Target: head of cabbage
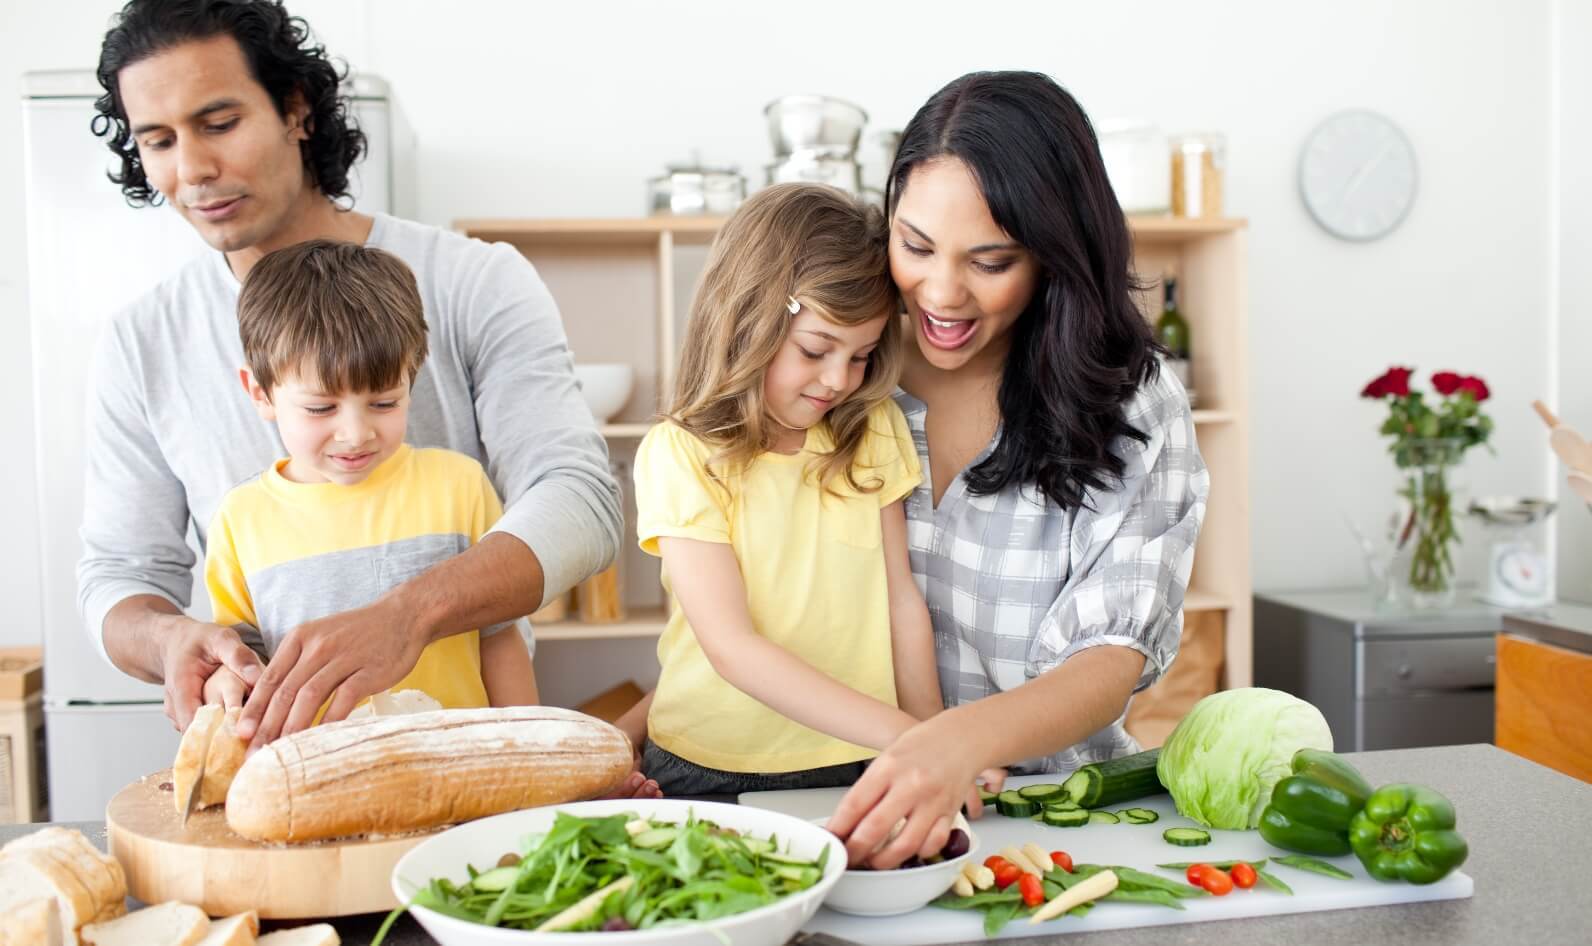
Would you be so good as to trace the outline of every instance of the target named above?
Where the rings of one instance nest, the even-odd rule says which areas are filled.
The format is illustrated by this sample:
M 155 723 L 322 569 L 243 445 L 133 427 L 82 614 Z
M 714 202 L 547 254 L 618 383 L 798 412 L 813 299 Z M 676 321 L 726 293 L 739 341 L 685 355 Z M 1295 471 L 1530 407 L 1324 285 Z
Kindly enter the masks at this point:
M 1161 750 L 1156 775 L 1172 795 L 1179 813 L 1203 825 L 1220 829 L 1245 829 L 1257 826 L 1276 782 L 1289 774 L 1292 757 L 1300 748 L 1333 749 L 1332 732 L 1318 708 L 1285 692 L 1262 688 L 1242 688 L 1215 693 L 1199 701 L 1168 737 Z

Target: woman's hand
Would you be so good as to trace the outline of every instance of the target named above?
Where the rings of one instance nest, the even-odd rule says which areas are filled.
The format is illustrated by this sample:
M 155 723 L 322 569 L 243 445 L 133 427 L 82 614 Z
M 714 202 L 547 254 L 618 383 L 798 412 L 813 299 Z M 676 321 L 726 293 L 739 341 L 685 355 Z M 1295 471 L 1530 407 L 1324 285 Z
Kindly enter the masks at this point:
M 827 824 L 832 832 L 846 840 L 849 863 L 867 863 L 878 869 L 894 868 L 913 855 L 929 856 L 944 848 L 956 813 L 972 794 L 969 812 L 979 811 L 975 779 L 982 776 L 995 791 L 1004 781 L 1004 771 L 987 769 L 967 752 L 947 751 L 947 745 L 964 745 L 951 714 L 943 713 L 906 731 L 873 761 L 844 798 Z M 889 842 L 893 827 L 904 818 L 904 824 Z

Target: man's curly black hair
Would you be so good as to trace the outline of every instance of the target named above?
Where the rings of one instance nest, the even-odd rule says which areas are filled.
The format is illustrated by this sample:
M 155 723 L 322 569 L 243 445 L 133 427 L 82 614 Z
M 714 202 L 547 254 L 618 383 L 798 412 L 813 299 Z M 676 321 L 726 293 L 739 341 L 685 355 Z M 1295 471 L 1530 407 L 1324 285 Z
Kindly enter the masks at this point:
M 305 20 L 288 15 L 280 0 L 129 0 L 104 37 L 96 75 L 105 93 L 94 102 L 98 113 L 90 127 L 121 160 L 121 170 L 108 175 L 134 207 L 160 204 L 161 194 L 148 183 L 120 95 L 119 76 L 121 69 L 180 44 L 229 34 L 240 46 L 255 80 L 267 91 L 279 115 L 286 118 L 289 99 L 297 91 L 310 109 L 305 123 L 309 138 L 301 143 L 302 160 L 318 190 L 333 200 L 349 197 L 348 169 L 366 152 L 366 138 L 350 118 L 348 100 L 338 93 L 347 68 L 340 73 L 322 46 L 313 43 Z

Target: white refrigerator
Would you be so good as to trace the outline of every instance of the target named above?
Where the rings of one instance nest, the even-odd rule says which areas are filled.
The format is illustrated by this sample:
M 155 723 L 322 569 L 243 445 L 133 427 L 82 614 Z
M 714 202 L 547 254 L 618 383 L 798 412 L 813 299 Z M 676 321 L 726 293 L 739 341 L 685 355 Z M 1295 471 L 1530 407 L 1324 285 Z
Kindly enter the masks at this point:
M 161 689 L 124 675 L 101 655 L 78 611 L 75 572 L 80 550 L 88 370 L 95 337 L 110 315 L 207 248 L 193 229 L 167 206 L 131 208 L 106 176 L 114 156 L 89 129 L 100 88 L 90 71 L 48 71 L 24 75 L 23 112 L 38 522 L 45 677 L 44 697 L 50 818 L 58 821 L 101 820 L 110 797 L 130 782 L 170 765 L 179 737 L 163 713 Z M 368 138 L 369 153 L 354 171 L 355 206 L 366 212 L 404 210 L 395 201 L 395 168 L 403 167 L 408 140 L 383 80 L 366 76 L 349 81 L 357 122 Z M 211 614 L 202 581 L 197 581 L 190 613 L 203 619 Z

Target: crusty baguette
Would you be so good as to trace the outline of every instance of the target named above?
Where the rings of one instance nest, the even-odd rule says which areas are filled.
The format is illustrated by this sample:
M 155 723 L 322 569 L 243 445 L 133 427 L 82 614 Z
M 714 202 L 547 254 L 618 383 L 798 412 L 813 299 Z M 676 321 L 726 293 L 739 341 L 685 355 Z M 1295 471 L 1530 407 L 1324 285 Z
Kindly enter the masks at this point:
M 631 746 L 622 732 L 612 725 L 571 710 L 546 706 L 459 710 L 345 721 L 313 728 L 280 739 L 252 755 L 236 775 L 226 806 L 227 823 L 238 835 L 258 841 L 308 841 L 363 834 L 395 834 L 424 830 L 518 809 L 597 797 L 619 786 L 631 768 Z
M 222 720 L 215 729 L 208 747 L 203 777 L 200 787 L 199 807 L 204 808 L 224 804 L 232 781 L 245 759 L 248 742 L 237 737 L 235 728 L 242 711 L 241 706 L 225 710 Z
M 129 913 L 122 917 L 102 923 L 91 924 L 82 928 L 80 935 L 85 946 L 196 946 L 207 934 L 210 923 L 205 913 L 197 907 L 176 901 L 169 901 Z
M 0 946 L 62 946 L 64 940 L 58 907 L 54 900 L 48 897 L 39 897 L 0 911 Z
M 207 758 L 212 737 L 224 717 L 224 708 L 219 704 L 208 704 L 200 707 L 181 738 L 173 766 L 174 803 L 178 812 L 183 813 L 187 811 L 191 794 L 198 790 L 201 767 Z
M 323 923 L 272 932 L 257 939 L 257 946 L 340 946 L 340 937 L 334 928 L 328 924 Z
M 207 935 L 199 942 L 198 946 L 254 946 L 259 929 L 258 915 L 253 911 L 249 911 L 211 922 Z
M 0 855 L 27 850 L 41 851 L 71 872 L 93 899 L 95 911 L 90 920 L 108 919 L 125 913 L 125 900 L 127 893 L 125 874 L 118 861 L 101 851 L 79 831 L 60 827 L 48 827 L 17 838 L 0 849 Z

